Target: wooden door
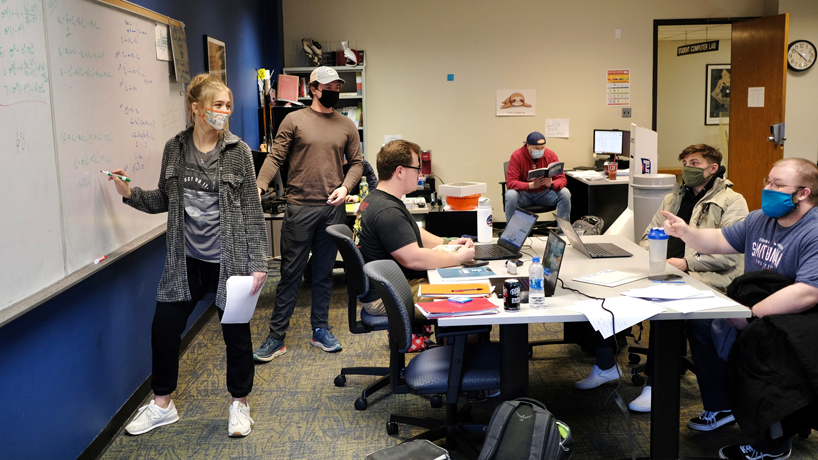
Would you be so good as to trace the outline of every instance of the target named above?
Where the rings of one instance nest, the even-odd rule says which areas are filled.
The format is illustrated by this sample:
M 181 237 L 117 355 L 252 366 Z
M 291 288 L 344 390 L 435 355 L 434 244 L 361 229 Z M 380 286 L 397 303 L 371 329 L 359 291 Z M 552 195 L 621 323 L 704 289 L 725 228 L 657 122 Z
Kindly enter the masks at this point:
M 775 162 L 783 158 L 783 146 L 768 140 L 771 125 L 784 122 L 787 68 L 786 61 L 788 42 L 788 14 L 732 23 L 731 60 L 730 123 L 728 178 L 735 184 L 734 189 L 745 197 L 750 210 L 760 209 L 762 182 Z M 751 88 L 764 88 L 763 107 L 748 107 L 748 95 Z

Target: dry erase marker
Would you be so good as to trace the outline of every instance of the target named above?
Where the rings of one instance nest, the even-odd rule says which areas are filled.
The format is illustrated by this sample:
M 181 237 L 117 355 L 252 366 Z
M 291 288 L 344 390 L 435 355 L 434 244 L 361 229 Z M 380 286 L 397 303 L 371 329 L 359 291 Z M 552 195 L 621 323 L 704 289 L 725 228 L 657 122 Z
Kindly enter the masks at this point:
M 469 289 L 457 289 L 450 291 L 453 292 L 464 292 L 475 291 L 479 291 L 483 288 L 473 288 Z
M 114 174 L 108 171 L 103 171 L 101 170 L 100 172 L 109 176 L 116 176 L 122 180 L 126 182 L 131 182 L 131 179 L 122 175 Z
M 102 261 L 107 259 L 107 257 L 108 256 L 104 255 L 103 256 L 96 259 L 94 259 L 94 264 L 98 264 Z

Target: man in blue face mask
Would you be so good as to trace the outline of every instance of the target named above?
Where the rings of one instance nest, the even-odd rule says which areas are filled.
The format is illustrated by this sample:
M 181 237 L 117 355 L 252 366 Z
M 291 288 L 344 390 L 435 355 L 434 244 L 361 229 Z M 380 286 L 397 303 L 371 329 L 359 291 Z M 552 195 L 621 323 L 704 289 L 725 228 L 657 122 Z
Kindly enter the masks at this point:
M 571 202 L 571 194 L 566 187 L 567 183 L 564 173 L 550 177 L 539 177 L 531 181 L 527 179 L 528 171 L 546 167 L 551 163 L 559 161 L 557 154 L 545 147 L 546 141 L 545 136 L 539 132 L 532 132 L 527 137 L 526 142 L 523 146 L 512 153 L 506 174 L 505 213 L 507 223 L 517 207 L 525 207 L 534 205 L 547 206 L 556 206 L 558 215 L 566 220 L 570 220 Z
M 814 308 L 818 301 L 818 165 L 804 159 L 789 158 L 776 162 L 765 181 L 762 196 L 762 209 L 751 212 L 745 220 L 721 229 L 699 229 L 689 226 L 680 218 L 665 211 L 664 229 L 669 235 L 677 237 L 703 254 L 745 254 L 745 272 L 774 273 L 794 282 L 770 294 L 750 308 L 753 318 L 764 318 L 751 323 L 746 319 L 727 319 L 728 325 L 742 331 L 735 342 L 718 352 L 711 337 L 689 337 L 703 400 L 720 392 L 729 402 L 733 413 L 743 432 L 753 438 L 751 443 L 722 447 L 720 457 L 726 459 L 786 459 L 791 455 L 791 437 L 805 427 L 801 422 L 806 412 L 814 414 L 813 402 L 818 389 L 818 365 L 818 357 L 814 352 L 818 347 L 818 309 Z M 718 375 L 718 365 L 709 369 L 698 364 L 714 362 L 730 351 L 723 377 Z M 713 385 L 722 378 L 725 385 Z

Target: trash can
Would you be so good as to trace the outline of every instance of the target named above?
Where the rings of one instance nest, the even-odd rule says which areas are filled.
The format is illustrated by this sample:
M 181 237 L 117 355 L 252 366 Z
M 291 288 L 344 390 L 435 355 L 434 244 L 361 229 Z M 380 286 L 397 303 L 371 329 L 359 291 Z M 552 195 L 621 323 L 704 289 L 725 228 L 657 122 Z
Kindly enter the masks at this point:
M 634 241 L 638 244 L 643 233 L 650 223 L 654 215 L 658 211 L 665 196 L 672 191 L 676 181 L 676 176 L 671 174 L 645 174 L 641 175 L 634 175 L 632 184 L 633 192 L 634 234 Z

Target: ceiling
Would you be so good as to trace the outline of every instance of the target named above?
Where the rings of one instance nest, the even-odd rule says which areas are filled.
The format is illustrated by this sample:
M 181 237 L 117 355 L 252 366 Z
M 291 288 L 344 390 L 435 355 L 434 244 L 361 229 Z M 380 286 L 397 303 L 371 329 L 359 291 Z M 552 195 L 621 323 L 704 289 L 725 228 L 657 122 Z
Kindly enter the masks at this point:
M 690 25 L 658 26 L 658 41 L 683 41 L 687 40 L 687 43 L 697 43 L 712 40 L 731 40 L 731 25 L 727 24 L 701 25 Z

